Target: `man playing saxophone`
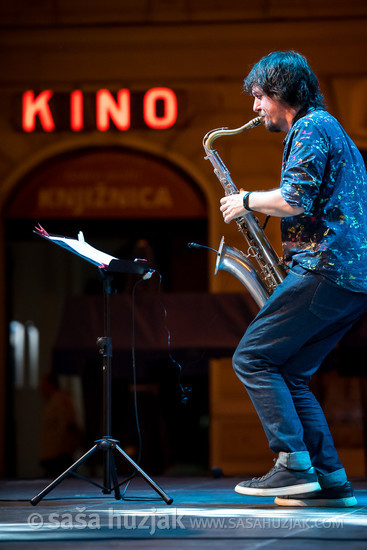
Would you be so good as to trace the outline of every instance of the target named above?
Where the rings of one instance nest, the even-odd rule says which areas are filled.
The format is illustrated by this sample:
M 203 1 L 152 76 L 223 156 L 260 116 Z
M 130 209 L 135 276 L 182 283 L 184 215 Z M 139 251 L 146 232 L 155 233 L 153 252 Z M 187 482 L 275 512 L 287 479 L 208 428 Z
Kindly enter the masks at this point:
M 222 198 L 220 208 L 226 224 L 243 215 L 249 210 L 280 217 L 284 259 L 289 268 L 286 278 L 276 288 L 249 327 L 239 344 L 233 358 L 234 369 L 248 392 L 264 428 L 271 450 L 278 455 L 275 465 L 265 476 L 239 483 L 235 490 L 244 495 L 275 496 L 276 504 L 286 506 L 352 506 L 356 504 L 353 490 L 336 450 L 323 411 L 308 386 L 311 377 L 344 334 L 367 309 L 367 175 L 362 157 L 354 144 L 341 126 L 326 110 L 316 77 L 303 56 L 293 51 L 271 53 L 256 63 L 244 81 L 244 90 L 254 98 L 253 110 L 260 116 L 269 132 L 286 132 L 280 187 L 269 191 L 245 191 Z

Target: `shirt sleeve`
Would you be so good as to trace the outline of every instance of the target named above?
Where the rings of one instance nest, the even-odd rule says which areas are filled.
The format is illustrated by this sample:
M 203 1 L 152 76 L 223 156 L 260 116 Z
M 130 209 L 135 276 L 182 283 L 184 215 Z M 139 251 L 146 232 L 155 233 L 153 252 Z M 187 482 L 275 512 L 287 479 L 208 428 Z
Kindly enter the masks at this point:
M 319 193 L 320 187 L 322 183 L 328 158 L 329 150 L 329 145 L 327 137 L 320 127 L 311 119 L 301 119 L 297 124 L 290 147 L 289 155 L 283 161 L 281 184 L 281 192 L 282 196 L 287 203 L 294 207 L 303 207 L 305 215 L 312 215 L 314 202 Z

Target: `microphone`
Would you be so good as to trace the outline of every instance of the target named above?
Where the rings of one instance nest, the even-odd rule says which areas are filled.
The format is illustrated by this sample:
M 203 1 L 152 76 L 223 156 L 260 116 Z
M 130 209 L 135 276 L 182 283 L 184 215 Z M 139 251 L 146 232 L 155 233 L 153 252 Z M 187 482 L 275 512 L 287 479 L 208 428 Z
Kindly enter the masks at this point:
M 152 275 L 157 271 L 151 268 L 143 275 L 142 279 L 145 280 L 149 279 L 153 276 Z M 144 263 L 142 262 L 149 263 L 147 259 L 143 258 L 134 258 L 134 262 L 137 262 Z
M 218 251 L 213 248 L 209 247 L 205 245 L 200 244 L 193 242 L 187 243 L 187 245 L 190 248 L 203 248 L 214 251 L 217 255 L 218 253 Z
M 156 271 L 157 270 L 152 269 L 148 271 L 143 275 L 142 279 L 145 280 L 147 280 L 151 278 L 152 276 Z

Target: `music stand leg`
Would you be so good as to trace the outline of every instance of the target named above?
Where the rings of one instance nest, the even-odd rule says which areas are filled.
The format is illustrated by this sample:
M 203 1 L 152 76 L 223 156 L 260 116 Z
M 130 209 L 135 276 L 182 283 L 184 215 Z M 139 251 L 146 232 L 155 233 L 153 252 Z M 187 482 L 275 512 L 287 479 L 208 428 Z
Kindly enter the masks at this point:
M 173 499 L 166 494 L 143 470 L 121 449 L 117 444 L 116 449 L 130 465 L 134 468 L 136 472 L 140 474 L 147 482 L 161 497 L 167 504 L 172 505 Z
M 38 504 L 39 501 L 51 491 L 66 477 L 70 474 L 76 469 L 90 457 L 98 449 L 98 444 L 96 444 L 73 464 L 37 495 L 30 500 L 31 504 L 34 505 Z

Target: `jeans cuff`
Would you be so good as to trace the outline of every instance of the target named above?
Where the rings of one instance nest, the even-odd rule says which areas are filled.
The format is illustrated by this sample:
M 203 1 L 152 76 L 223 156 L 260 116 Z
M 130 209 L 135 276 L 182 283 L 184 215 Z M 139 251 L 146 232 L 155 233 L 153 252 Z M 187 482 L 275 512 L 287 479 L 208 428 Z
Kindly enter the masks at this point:
M 328 474 L 318 474 L 318 479 L 319 483 L 322 488 L 328 488 L 343 485 L 347 482 L 347 476 L 344 468 L 342 468 Z
M 288 453 L 284 452 L 280 452 L 278 457 L 277 462 L 290 469 L 297 470 L 304 470 L 308 469 L 312 466 L 310 458 L 308 451 L 301 451 L 299 452 Z

